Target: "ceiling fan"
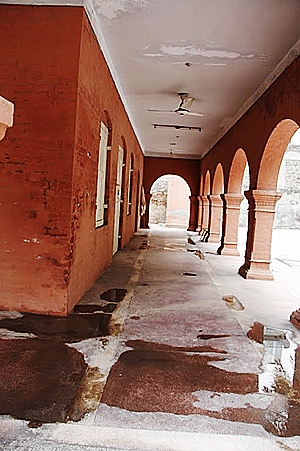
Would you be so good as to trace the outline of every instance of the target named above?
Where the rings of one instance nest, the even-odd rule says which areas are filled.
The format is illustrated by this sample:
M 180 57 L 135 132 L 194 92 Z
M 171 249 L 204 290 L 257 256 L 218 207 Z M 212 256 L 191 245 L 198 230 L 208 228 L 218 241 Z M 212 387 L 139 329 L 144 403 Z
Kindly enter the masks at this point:
M 178 94 L 180 98 L 180 102 L 178 108 L 174 110 L 166 110 L 148 109 L 147 111 L 153 112 L 164 113 L 170 113 L 174 112 L 179 115 L 186 115 L 193 116 L 204 117 L 207 115 L 206 114 L 198 112 L 191 112 L 190 109 L 195 99 L 192 97 L 187 94 L 189 93 L 183 92 L 178 93 Z

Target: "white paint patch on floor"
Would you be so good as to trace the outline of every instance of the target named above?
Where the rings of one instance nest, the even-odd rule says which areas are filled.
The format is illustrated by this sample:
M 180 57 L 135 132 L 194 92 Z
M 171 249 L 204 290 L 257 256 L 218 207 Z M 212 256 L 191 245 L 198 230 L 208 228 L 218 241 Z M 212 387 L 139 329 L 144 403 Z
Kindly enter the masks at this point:
M 268 408 L 275 398 L 275 395 L 266 395 L 258 393 L 251 393 L 243 395 L 241 394 L 227 393 L 223 393 L 203 390 L 194 392 L 193 395 L 197 397 L 199 401 L 195 401 L 193 404 L 195 407 L 211 411 L 217 411 L 219 412 L 226 408 L 246 408 L 250 406 L 254 408 L 260 409 L 264 409 Z

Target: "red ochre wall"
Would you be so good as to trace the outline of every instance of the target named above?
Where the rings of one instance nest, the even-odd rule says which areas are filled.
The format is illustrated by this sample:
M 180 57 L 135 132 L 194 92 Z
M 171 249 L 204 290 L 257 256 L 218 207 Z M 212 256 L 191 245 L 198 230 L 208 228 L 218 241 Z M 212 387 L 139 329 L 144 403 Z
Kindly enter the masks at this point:
M 122 236 L 120 247 L 127 243 L 132 236 L 135 226 L 136 201 L 138 170 L 142 174 L 144 158 L 112 79 L 105 61 L 87 18 L 83 13 L 79 67 L 75 145 L 73 172 L 72 208 L 71 222 L 72 264 L 68 288 L 69 296 L 68 308 L 71 309 L 75 302 L 90 286 L 96 278 L 112 260 L 113 231 L 114 223 L 115 189 L 117 170 L 117 154 L 119 146 L 123 147 L 126 158 L 122 191 L 123 195 L 121 229 L 118 233 Z M 112 137 L 112 148 L 110 158 L 110 177 L 108 224 L 95 230 L 95 204 L 100 128 L 100 121 L 107 123 L 107 116 L 110 122 Z M 131 215 L 127 216 L 127 201 L 128 171 L 131 152 L 134 158 L 132 187 L 133 193 Z
M 1 52 L 0 77 L 1 95 L 15 104 L 14 124 L 0 144 L 0 272 L 0 309 L 8 309 L 53 314 L 66 315 L 112 259 L 113 224 L 117 150 L 120 143 L 127 142 L 127 160 L 134 151 L 134 171 L 133 184 L 137 182 L 137 171 L 143 172 L 143 156 L 84 10 L 80 7 L 41 7 L 0 5 L 0 32 Z M 104 109 L 109 113 L 113 132 L 112 137 L 108 225 L 95 229 L 95 204 L 100 126 L 101 120 L 105 121 Z M 132 236 L 135 224 L 134 207 L 131 215 L 123 218 L 121 247 Z M 137 188 L 133 185 L 133 206 Z
M 164 175 L 168 175 L 168 174 L 181 176 L 188 184 L 191 191 L 191 195 L 198 195 L 199 190 L 200 170 L 200 161 L 176 158 L 145 157 L 144 182 L 145 191 L 149 193 L 152 185 L 156 179 Z
M 240 148 L 244 150 L 247 156 L 249 164 L 251 186 L 252 190 L 257 188 L 257 179 L 262 156 L 269 137 L 274 129 L 282 120 L 289 119 L 295 122 L 300 126 L 300 58 L 298 57 L 275 81 L 254 104 L 212 149 L 201 161 L 201 173 L 204 179 L 207 170 L 210 171 L 212 187 L 214 172 L 218 163 L 222 164 L 224 170 L 225 188 L 225 193 L 227 187 L 230 168 L 232 160 L 236 151 Z M 270 164 L 270 173 L 267 175 L 272 179 L 271 170 L 271 166 L 275 166 L 276 154 Z M 279 140 L 285 139 L 284 133 L 278 135 L 278 145 L 280 146 Z M 270 184 L 266 181 L 265 185 L 267 190 Z M 200 195 L 204 194 L 200 191 Z M 277 176 L 275 183 L 276 187 Z

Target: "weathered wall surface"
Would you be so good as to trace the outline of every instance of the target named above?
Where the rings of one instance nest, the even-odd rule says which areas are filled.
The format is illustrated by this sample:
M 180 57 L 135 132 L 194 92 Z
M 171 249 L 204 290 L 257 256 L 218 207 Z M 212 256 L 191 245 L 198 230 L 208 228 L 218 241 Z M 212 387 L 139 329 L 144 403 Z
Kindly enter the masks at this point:
M 0 309 L 8 309 L 66 315 L 112 258 L 112 247 L 116 162 L 117 145 L 126 142 L 128 159 L 132 151 L 135 155 L 135 170 L 133 184 L 137 182 L 137 169 L 142 173 L 143 157 L 119 97 L 83 9 L 79 7 L 41 7 L 0 5 L 0 27 L 1 59 L 0 72 L 1 94 L 15 104 L 14 126 L 0 143 L 0 273 Z M 113 128 L 111 157 L 109 213 L 108 225 L 95 230 L 95 204 L 100 126 L 105 109 L 110 113 Z M 123 220 L 121 247 L 131 237 L 135 226 L 135 210 L 133 207 L 131 216 Z M 134 184 L 133 197 L 134 204 L 137 190 Z
M 119 246 L 123 247 L 131 237 L 134 231 L 136 210 L 138 171 L 142 175 L 144 158 L 99 46 L 87 18 L 83 12 L 79 69 L 75 145 L 73 177 L 71 227 L 72 262 L 69 287 L 68 309 L 70 310 L 80 297 L 90 286 L 98 276 L 112 260 L 112 253 L 114 222 L 115 191 L 117 164 L 117 154 L 119 146 L 124 148 L 126 159 L 123 173 L 121 224 Z M 111 130 L 111 143 L 109 177 L 108 219 L 107 224 L 95 229 L 95 211 L 97 176 L 100 130 L 101 121 L 107 124 L 109 119 Z M 131 153 L 133 157 L 132 202 L 131 214 L 127 215 L 129 164 Z
M 150 189 L 155 180 L 161 176 L 169 174 L 181 176 L 188 184 L 191 191 L 191 195 L 198 195 L 199 190 L 200 176 L 200 161 L 196 160 L 179 159 L 170 158 L 145 157 L 144 180 L 145 191 L 150 193 Z
M 9 308 L 37 312 L 67 313 L 67 280 L 69 268 L 70 238 L 70 219 L 71 205 L 70 201 L 74 138 L 79 47 L 82 9 L 25 7 L 1 5 L 0 24 L 1 57 L 0 74 L 1 94 L 15 104 L 14 128 L 9 129 L 0 146 L 0 243 L 0 273 L 0 309 Z
M 227 188 L 229 172 L 232 160 L 236 151 L 240 148 L 244 150 L 248 158 L 250 174 L 251 188 L 257 188 L 257 182 L 260 163 L 269 137 L 276 126 L 283 120 L 290 119 L 300 125 L 300 110 L 299 106 L 300 98 L 300 58 L 297 58 L 278 78 L 270 87 L 234 126 L 214 147 L 201 161 L 201 173 L 205 176 L 207 169 L 211 174 L 211 184 L 216 166 L 220 162 L 224 168 L 225 186 L 225 193 Z M 272 178 L 272 168 L 278 165 L 276 152 L 270 162 L 268 177 Z M 280 147 L 280 141 L 285 139 L 284 130 L 277 138 Z

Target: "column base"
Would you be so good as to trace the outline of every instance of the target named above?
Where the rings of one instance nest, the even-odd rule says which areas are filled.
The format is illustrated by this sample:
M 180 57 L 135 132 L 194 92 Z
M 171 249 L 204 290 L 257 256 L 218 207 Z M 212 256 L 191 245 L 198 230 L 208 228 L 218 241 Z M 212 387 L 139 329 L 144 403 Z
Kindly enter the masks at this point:
M 217 252 L 221 255 L 234 256 L 240 256 L 240 253 L 238 252 L 236 244 L 228 244 L 224 243 L 224 246 L 219 248 Z
M 250 261 L 250 266 L 246 264 L 245 264 L 241 267 L 240 267 L 238 272 L 242 277 L 246 279 L 261 280 L 271 281 L 275 279 L 272 273 L 269 268 L 265 266 L 269 266 L 270 262 L 256 262 Z
M 209 242 L 216 243 L 220 243 L 220 238 L 219 234 L 215 234 L 212 232 L 211 231 L 209 237 L 207 241 Z

